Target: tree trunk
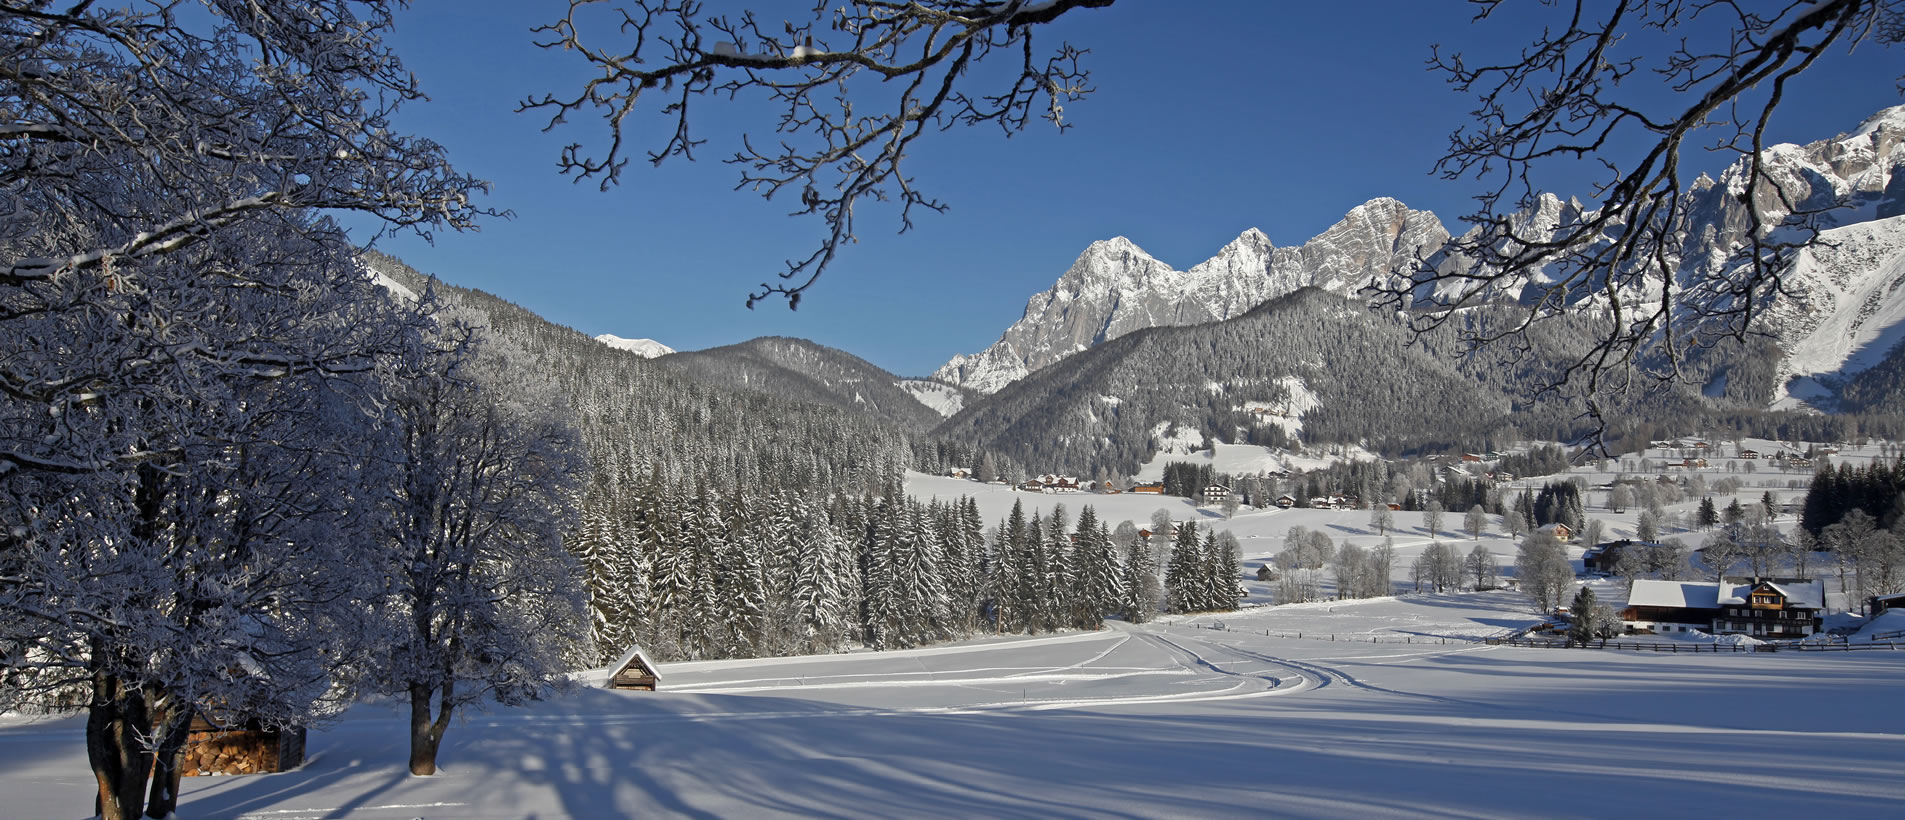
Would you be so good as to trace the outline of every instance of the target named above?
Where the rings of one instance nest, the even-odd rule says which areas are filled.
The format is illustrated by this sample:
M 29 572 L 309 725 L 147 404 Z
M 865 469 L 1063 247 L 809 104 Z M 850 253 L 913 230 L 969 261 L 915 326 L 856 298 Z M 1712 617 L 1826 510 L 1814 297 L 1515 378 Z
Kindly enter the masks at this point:
M 435 774 L 438 739 L 431 731 L 432 725 L 430 704 L 431 690 L 421 685 L 411 685 L 410 749 L 409 770 L 413 775 L 426 776 Z
M 422 684 L 414 684 L 410 687 L 411 701 L 411 726 L 410 771 L 413 775 L 427 776 L 436 774 L 436 759 L 442 738 L 450 722 L 454 708 L 452 683 L 445 683 L 438 701 L 438 712 L 433 720 L 431 713 L 433 688 Z
M 169 711 L 161 728 L 163 732 L 155 759 L 145 813 L 148 818 L 167 818 L 176 814 L 182 775 L 183 755 L 192 720 L 191 710 L 175 706 Z
M 153 760 L 140 743 L 140 737 L 149 735 L 151 727 L 142 693 L 131 690 L 116 676 L 101 672 L 94 675 L 94 698 L 89 710 L 85 734 L 89 760 L 97 785 L 95 813 L 102 820 L 136 820 L 141 814 L 142 798 Z

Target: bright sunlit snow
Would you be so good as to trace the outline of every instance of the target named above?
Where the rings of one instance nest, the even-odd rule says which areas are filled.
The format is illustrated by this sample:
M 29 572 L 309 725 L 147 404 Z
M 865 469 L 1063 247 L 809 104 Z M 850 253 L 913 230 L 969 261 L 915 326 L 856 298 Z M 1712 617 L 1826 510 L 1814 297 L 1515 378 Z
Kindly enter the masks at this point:
M 1691 816 L 1723 807 L 1739 816 L 1889 817 L 1905 797 L 1905 713 L 1895 701 L 1905 653 L 1667 654 L 1494 647 L 1464 639 L 1532 623 L 1523 599 L 1483 592 L 1260 610 L 1133 628 L 1115 622 L 1099 632 L 1001 639 L 910 651 L 767 660 L 662 664 L 660 693 L 582 689 L 541 704 L 475 715 L 451 729 L 438 777 L 410 777 L 403 768 L 404 718 L 393 705 L 360 705 L 334 725 L 312 733 L 307 765 L 287 774 L 187 779 L 182 817 L 269 820 L 336 818 L 872 817 L 1487 816 L 1520 817 Z M 0 727 L 0 784 L 14 817 L 80 817 L 91 809 L 79 718 Z

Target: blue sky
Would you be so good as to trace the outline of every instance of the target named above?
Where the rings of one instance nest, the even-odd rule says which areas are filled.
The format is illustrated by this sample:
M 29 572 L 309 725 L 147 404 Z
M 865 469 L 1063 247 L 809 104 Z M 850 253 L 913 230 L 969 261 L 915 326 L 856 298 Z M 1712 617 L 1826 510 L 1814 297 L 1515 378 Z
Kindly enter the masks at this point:
M 1097 93 L 1066 108 L 1074 128 L 1060 136 L 1041 122 L 1006 140 L 995 127 L 937 133 L 907 161 L 920 189 L 950 205 L 947 214 L 916 214 L 914 230 L 900 236 L 894 209 L 862 205 L 859 237 L 793 312 L 774 300 L 747 311 L 744 296 L 790 257 L 806 255 L 821 235 L 818 221 L 786 218 L 789 206 L 732 190 L 738 171 L 718 161 L 736 148 L 742 129 L 770 134 L 776 112 L 761 104 L 705 105 L 697 126 L 708 141 L 699 163 L 631 164 L 622 185 L 604 193 L 591 182 L 573 184 L 555 170 L 559 149 L 570 142 L 601 143 L 602 127 L 581 117 L 547 134 L 542 116 L 513 113 L 519 100 L 545 92 L 571 93 L 585 74 L 577 57 L 533 47 L 529 27 L 560 17 L 567 4 L 553 0 L 422 0 L 401 16 L 393 44 L 433 99 L 404 110 L 399 126 L 443 143 L 460 169 L 495 183 L 488 204 L 516 212 L 474 233 L 439 235 L 433 246 L 409 237 L 385 238 L 378 247 L 450 282 L 489 291 L 586 333 L 652 338 L 687 351 L 769 335 L 799 336 L 846 350 L 901 375 L 926 375 L 953 355 L 985 348 L 1095 240 L 1122 234 L 1180 270 L 1205 259 L 1250 226 L 1262 229 L 1280 246 L 1301 244 L 1368 199 L 1386 195 L 1435 212 L 1455 231 L 1479 186 L 1437 179 L 1429 172 L 1471 103 L 1423 68 L 1433 42 L 1499 58 L 1521 43 L 1544 9 L 1530 1 L 1511 11 L 1522 16 L 1471 26 L 1467 4 L 1453 0 L 1372 0 L 1356 3 L 1124 0 L 1110 9 L 1078 11 L 1040 35 L 1086 47 Z M 1837 51 L 1790 91 L 1771 136 L 1801 143 L 1850 130 L 1874 110 L 1899 103 L 1900 51 L 1866 43 L 1851 55 Z M 1591 166 L 1550 168 L 1543 187 L 1585 197 Z M 639 134 L 655 137 L 663 125 L 652 109 L 637 113 Z M 805 11 L 807 2 L 756 0 L 754 9 Z

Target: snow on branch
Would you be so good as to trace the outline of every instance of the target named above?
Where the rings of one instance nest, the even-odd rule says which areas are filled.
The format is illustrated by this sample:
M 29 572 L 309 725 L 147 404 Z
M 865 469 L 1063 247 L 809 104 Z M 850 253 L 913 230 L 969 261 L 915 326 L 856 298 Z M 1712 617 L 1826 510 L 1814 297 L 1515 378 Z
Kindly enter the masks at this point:
M 1765 130 L 1791 79 L 1809 69 L 1832 47 L 1899 39 L 1905 4 L 1892 0 L 1831 0 L 1773 5 L 1764 11 L 1730 0 L 1623 0 L 1610 4 L 1563 3 L 1567 17 L 1502 62 L 1471 63 L 1463 54 L 1436 51 L 1429 63 L 1459 91 L 1475 93 L 1474 125 L 1456 131 L 1436 169 L 1448 180 L 1473 178 L 1486 184 L 1476 211 L 1464 218 L 1476 227 L 1451 245 L 1448 261 L 1420 270 L 1409 282 L 1371 287 L 1379 305 L 1415 309 L 1413 323 L 1422 332 L 1452 323 L 1460 310 L 1508 295 L 1533 308 L 1522 321 L 1483 331 L 1461 330 L 1471 345 L 1526 344 L 1528 330 L 1545 318 L 1591 305 L 1608 316 L 1604 332 L 1549 388 L 1577 382 L 1589 397 L 1589 415 L 1598 415 L 1593 394 L 1682 377 L 1682 359 L 1693 349 L 1722 339 L 1745 340 L 1795 252 L 1815 240 L 1826 208 L 1805 208 L 1765 168 Z M 1745 205 L 1743 239 L 1732 258 L 1692 277 L 1683 273 L 1693 241 L 1687 223 L 1694 181 L 1683 171 L 1683 153 L 1696 147 L 1741 156 L 1746 170 L 1732 194 Z M 1588 206 L 1560 202 L 1538 190 L 1533 176 L 1547 161 L 1597 159 L 1607 172 Z M 1649 76 L 1674 93 L 1664 110 L 1649 110 L 1623 89 Z M 1629 45 L 1632 40 L 1677 42 L 1652 60 Z M 1483 22 L 1501 5 L 1501 0 L 1472 0 Z M 1637 154 L 1616 148 L 1639 140 Z

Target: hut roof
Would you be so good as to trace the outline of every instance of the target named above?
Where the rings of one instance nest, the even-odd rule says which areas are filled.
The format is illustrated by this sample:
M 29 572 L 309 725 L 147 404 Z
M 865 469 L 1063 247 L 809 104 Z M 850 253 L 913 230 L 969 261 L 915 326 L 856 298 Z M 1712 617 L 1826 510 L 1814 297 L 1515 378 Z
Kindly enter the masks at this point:
M 657 665 L 642 649 L 639 645 L 632 645 L 610 668 L 610 674 L 604 684 L 604 688 L 614 688 L 614 678 L 623 670 L 628 668 L 631 662 L 639 659 L 642 666 L 652 674 L 657 673 Z

